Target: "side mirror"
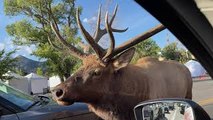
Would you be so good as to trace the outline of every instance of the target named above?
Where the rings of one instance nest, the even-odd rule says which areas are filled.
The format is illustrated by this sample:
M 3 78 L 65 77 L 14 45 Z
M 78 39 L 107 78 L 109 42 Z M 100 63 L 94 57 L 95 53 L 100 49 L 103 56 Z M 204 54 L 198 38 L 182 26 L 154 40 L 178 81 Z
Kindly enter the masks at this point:
M 159 99 L 155 100 L 145 101 L 135 106 L 134 111 L 135 116 L 136 120 L 210 120 L 210 118 L 208 114 L 203 110 L 203 108 L 196 103 L 190 100 L 186 99 Z

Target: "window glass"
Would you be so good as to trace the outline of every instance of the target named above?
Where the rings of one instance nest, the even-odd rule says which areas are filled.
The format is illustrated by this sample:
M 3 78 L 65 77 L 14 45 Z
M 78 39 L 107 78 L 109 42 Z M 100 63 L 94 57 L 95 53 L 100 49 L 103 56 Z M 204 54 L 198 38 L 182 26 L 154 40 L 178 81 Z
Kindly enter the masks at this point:
M 20 91 L 13 88 L 4 84 L 5 83 L 0 82 L 0 96 L 9 101 L 22 108 L 23 109 L 27 109 L 32 103 L 33 105 L 34 100 L 33 102 L 33 97 L 29 96 L 25 94 Z

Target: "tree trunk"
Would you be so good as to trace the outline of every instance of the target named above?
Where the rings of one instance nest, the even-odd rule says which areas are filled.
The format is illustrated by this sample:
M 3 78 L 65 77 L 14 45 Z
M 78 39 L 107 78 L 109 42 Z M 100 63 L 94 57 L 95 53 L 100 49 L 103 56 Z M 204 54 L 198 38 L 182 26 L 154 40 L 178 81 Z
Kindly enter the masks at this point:
M 60 78 L 61 83 L 64 82 L 64 77 L 63 76 L 59 76 Z
M 65 79 L 67 79 L 72 75 L 69 73 L 65 73 L 64 75 Z

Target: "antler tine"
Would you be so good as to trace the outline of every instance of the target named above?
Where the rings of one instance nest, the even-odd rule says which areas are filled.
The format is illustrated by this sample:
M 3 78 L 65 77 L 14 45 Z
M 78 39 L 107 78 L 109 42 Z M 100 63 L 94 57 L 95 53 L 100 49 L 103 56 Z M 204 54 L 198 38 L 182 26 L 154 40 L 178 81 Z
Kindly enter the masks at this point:
M 115 45 L 115 40 L 111 29 L 108 21 L 108 12 L 106 12 L 105 20 L 105 24 L 107 32 L 109 35 L 110 41 L 110 45 L 109 49 L 108 49 L 106 54 L 105 55 L 102 60 L 103 60 L 109 56 L 110 55 L 111 55 L 114 49 Z
M 157 26 L 148 31 L 133 38 L 122 44 L 116 48 L 114 49 L 113 53 L 108 56 L 109 59 L 113 57 L 127 49 L 139 43 L 140 42 L 141 42 L 152 36 L 165 29 L 165 26 L 164 26 L 161 24 Z
M 101 5 L 99 8 L 98 18 L 96 30 L 94 38 L 94 40 L 97 44 L 99 41 L 103 36 L 104 35 L 107 33 L 106 27 L 105 29 L 101 29 L 100 27 L 101 13 Z M 111 27 L 117 12 L 118 6 L 117 4 L 116 7 L 115 7 L 113 15 L 109 23 L 109 27 L 110 27 L 112 32 L 116 32 L 120 33 L 124 32 L 128 30 L 128 28 L 122 29 L 115 29 Z
M 80 28 L 81 32 L 83 35 L 85 39 L 93 49 L 99 58 L 102 58 L 104 54 L 104 52 L 103 48 L 102 48 L 96 43 L 95 42 L 93 38 L 91 36 L 85 29 L 81 23 L 79 15 L 79 7 L 77 10 L 77 14 L 76 15 L 78 27 Z
M 114 10 L 113 15 L 111 19 L 109 25 L 110 23 L 110 27 L 111 26 L 117 13 L 118 6 L 117 4 Z
M 98 17 L 96 25 L 96 30 L 94 36 L 95 39 L 94 40 L 96 41 L 96 39 L 99 39 L 99 37 L 98 37 L 100 33 L 101 28 L 100 30 L 101 17 L 101 4 L 99 7 L 98 13 Z M 98 43 L 97 41 L 96 44 L 97 43 Z
M 63 45 L 67 47 L 70 51 L 72 55 L 80 59 L 82 59 L 86 56 L 85 53 L 83 53 L 74 46 L 68 43 L 61 35 L 59 31 L 58 27 L 56 23 L 52 23 L 50 24 L 52 29 L 56 36 Z

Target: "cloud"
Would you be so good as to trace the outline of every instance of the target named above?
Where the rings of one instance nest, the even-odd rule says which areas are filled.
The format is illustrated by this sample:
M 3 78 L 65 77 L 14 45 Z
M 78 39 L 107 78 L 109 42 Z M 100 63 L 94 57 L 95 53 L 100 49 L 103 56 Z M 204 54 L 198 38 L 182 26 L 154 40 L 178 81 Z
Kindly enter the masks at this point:
M 27 46 L 20 46 L 14 45 L 12 41 L 12 37 L 5 37 L 1 43 L 0 44 L 0 50 L 3 49 L 7 50 L 5 51 L 7 52 L 17 49 L 16 53 L 11 56 L 16 57 L 20 55 L 25 56 L 29 58 L 36 59 L 35 56 L 32 55 L 33 51 L 37 48 L 36 47 L 35 45 Z
M 11 56 L 16 57 L 19 55 L 28 56 L 30 56 L 31 53 L 32 55 L 32 53 L 35 48 L 36 47 L 32 45 L 30 46 L 17 46 L 13 44 L 11 40 L 8 39 L 10 38 L 6 38 L 3 42 L 4 43 L 0 43 L 0 50 L 1 50 L 5 49 L 7 53 L 8 52 L 11 51 L 15 49 L 17 49 L 17 52 Z
M 83 22 L 87 23 L 89 21 L 87 20 L 89 19 L 85 18 L 84 17 Z
M 6 49 L 5 48 L 5 44 L 4 43 L 0 43 L 0 50 Z
M 29 54 L 31 54 L 33 50 L 32 49 L 31 47 L 27 46 L 25 48 L 24 46 L 24 50 Z
M 15 46 L 13 44 L 11 39 L 13 38 L 9 37 L 5 37 L 2 42 L 3 43 L 0 43 L 1 44 L 4 44 L 4 50 L 5 48 L 7 52 L 7 50 L 10 51 L 15 49 Z
M 94 16 L 90 18 L 84 18 L 83 21 L 85 23 L 92 23 L 96 21 L 97 19 L 98 18 Z
M 19 52 L 17 52 L 21 55 L 26 54 L 24 55 L 28 55 L 32 54 L 32 53 L 35 48 L 35 46 L 33 45 L 29 46 L 19 46 L 15 47 L 17 48 Z
M 17 53 L 16 53 L 12 55 L 14 58 L 20 55 Z

